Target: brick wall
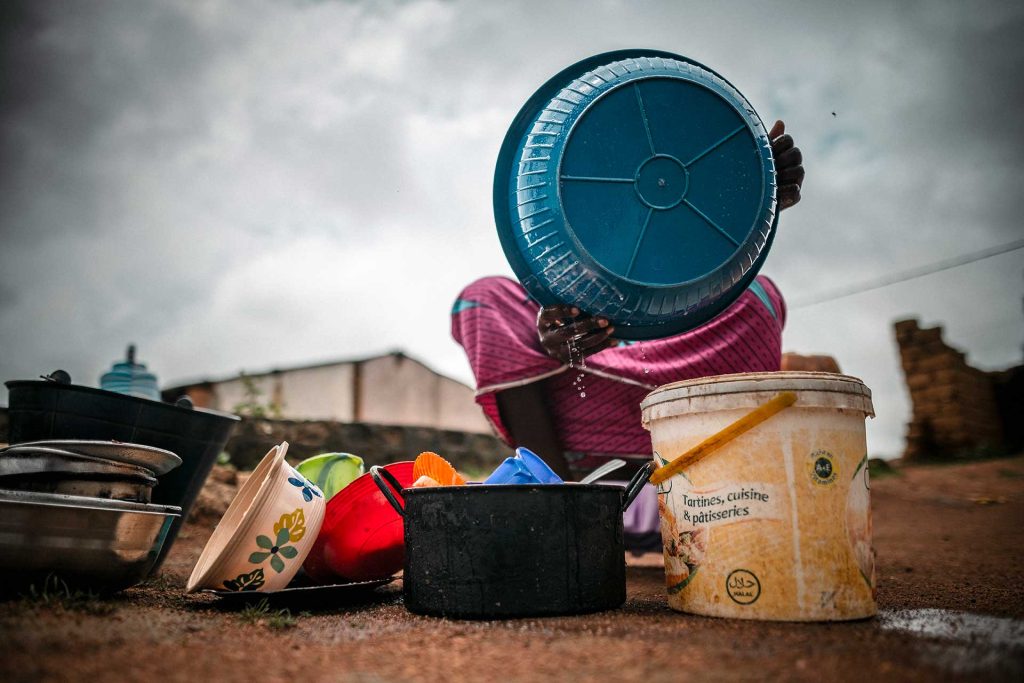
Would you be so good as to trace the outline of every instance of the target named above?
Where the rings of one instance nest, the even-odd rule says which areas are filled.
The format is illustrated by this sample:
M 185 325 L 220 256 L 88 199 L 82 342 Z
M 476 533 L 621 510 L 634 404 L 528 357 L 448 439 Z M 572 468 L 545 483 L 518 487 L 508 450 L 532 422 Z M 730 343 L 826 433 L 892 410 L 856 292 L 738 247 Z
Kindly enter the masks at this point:
M 895 332 L 907 385 L 913 405 L 912 419 L 908 425 L 904 458 L 908 460 L 939 459 L 977 455 L 1003 449 L 1003 430 L 992 377 L 987 373 L 966 364 L 965 354 L 949 346 L 942 340 L 942 327 L 921 328 L 916 319 L 895 322 Z

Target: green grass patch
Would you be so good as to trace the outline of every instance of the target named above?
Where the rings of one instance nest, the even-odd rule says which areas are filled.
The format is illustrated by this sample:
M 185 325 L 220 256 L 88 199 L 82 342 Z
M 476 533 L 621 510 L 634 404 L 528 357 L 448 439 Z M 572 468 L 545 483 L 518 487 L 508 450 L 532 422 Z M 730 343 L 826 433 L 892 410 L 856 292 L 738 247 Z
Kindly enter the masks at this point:
M 888 461 L 880 458 L 870 458 L 868 462 L 869 472 L 869 476 L 872 481 L 876 481 L 885 478 L 902 476 L 899 470 L 891 465 Z
M 910 462 L 904 464 L 915 467 L 943 467 L 1020 458 L 1023 454 L 1019 452 L 1013 452 L 985 447 L 962 450 L 958 452 L 935 457 L 925 457 L 917 458 Z
M 297 615 L 292 615 L 289 609 L 272 610 L 267 599 L 263 598 L 257 602 L 248 605 L 239 612 L 239 619 L 245 623 L 252 625 L 262 624 L 273 630 L 287 630 L 297 626 L 299 617 L 309 617 L 309 612 L 301 612 Z
M 26 593 L 22 594 L 22 601 L 28 605 L 52 609 L 59 609 L 99 616 L 107 615 L 113 613 L 117 608 L 113 602 L 96 593 L 73 588 L 56 574 L 50 574 L 40 583 L 30 585 Z

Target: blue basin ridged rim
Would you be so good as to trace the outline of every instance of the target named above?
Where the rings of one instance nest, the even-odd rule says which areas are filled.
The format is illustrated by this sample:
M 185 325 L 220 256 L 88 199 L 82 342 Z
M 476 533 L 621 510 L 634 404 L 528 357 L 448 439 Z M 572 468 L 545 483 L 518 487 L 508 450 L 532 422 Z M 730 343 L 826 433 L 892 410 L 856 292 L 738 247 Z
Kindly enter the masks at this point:
M 632 49 L 596 55 L 568 67 L 545 83 L 521 108 L 505 136 L 496 165 L 493 192 L 493 204 L 500 242 L 513 270 L 530 295 L 542 305 L 569 303 L 580 306 L 586 312 L 610 318 L 616 326 L 616 337 L 628 340 L 660 338 L 692 329 L 720 314 L 746 290 L 767 258 L 776 230 L 778 219 L 775 194 L 774 162 L 764 125 L 747 101 L 728 81 L 708 67 L 676 54 L 654 50 Z M 638 82 L 654 79 L 686 78 L 691 70 L 713 85 L 691 80 L 719 97 L 739 116 L 756 146 L 762 170 L 760 207 L 748 237 L 741 242 L 729 237 L 737 248 L 727 260 L 698 278 L 667 284 L 641 282 L 611 271 L 591 255 L 572 228 L 563 207 L 564 154 L 577 124 L 585 118 L 577 109 L 575 118 L 568 115 L 571 101 L 559 99 L 568 87 L 590 76 L 607 87 L 584 104 L 583 111 L 619 89 L 634 86 L 640 101 Z M 637 168 L 635 179 L 596 179 L 612 182 L 635 182 L 638 200 L 653 211 L 668 209 L 686 201 L 687 163 L 656 150 L 648 127 L 652 155 Z M 539 256 L 557 256 L 542 273 L 569 256 L 576 258 L 565 270 L 553 271 L 554 280 L 543 278 L 531 267 L 523 250 L 531 246 L 526 236 L 535 224 L 519 225 L 532 218 L 531 205 L 524 212 L 519 208 L 544 199 L 551 202 L 550 191 L 539 191 L 535 199 L 528 192 L 534 188 L 520 179 L 541 175 L 557 187 L 557 215 L 562 231 L 554 241 L 564 254 L 544 245 Z M 655 160 L 683 186 L 682 192 L 662 204 L 642 194 L 639 176 L 645 165 Z M 530 145 L 539 125 L 562 147 L 556 163 L 544 157 L 546 145 Z M 643 287 L 644 296 L 618 292 L 614 281 Z M 721 233 L 725 232 L 690 203 L 690 208 Z M 713 145 L 718 146 L 744 129 L 743 125 Z M 639 310 L 643 298 L 648 298 L 645 310 Z M 646 72 L 630 76 L 642 66 Z M 641 100 L 640 113 L 646 117 Z

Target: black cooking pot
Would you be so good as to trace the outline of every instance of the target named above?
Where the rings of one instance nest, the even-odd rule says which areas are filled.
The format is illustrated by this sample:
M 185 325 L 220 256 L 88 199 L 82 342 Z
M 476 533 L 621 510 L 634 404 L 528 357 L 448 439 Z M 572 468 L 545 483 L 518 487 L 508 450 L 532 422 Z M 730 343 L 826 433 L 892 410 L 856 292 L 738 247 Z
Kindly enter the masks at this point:
M 404 520 L 405 544 L 404 597 L 406 607 L 414 613 L 457 618 L 496 618 L 578 614 L 618 608 L 626 600 L 623 514 L 641 490 L 653 468 L 653 461 L 637 472 L 627 486 L 566 484 L 554 485 L 471 485 L 404 489 L 387 470 L 375 466 L 370 469 L 375 482 Z
M 162 562 L 239 418 L 229 414 L 167 403 L 69 383 L 66 373 L 62 373 L 65 381 L 48 381 L 27 380 L 5 382 L 9 392 L 9 444 L 33 441 L 55 439 L 115 440 L 152 446 L 175 452 L 182 460 L 182 465 L 159 478 L 152 494 L 152 503 L 181 507 L 183 513 L 174 519 L 155 567 Z

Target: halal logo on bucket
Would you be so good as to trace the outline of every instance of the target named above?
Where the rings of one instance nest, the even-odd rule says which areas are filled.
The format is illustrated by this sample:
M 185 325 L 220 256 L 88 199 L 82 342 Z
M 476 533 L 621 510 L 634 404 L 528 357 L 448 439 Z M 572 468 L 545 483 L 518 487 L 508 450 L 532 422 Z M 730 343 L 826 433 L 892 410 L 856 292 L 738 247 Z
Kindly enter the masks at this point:
M 826 486 L 831 485 L 837 480 L 837 470 L 834 463 L 833 455 L 827 451 L 823 450 L 819 450 L 812 452 L 809 458 L 810 466 L 810 475 L 813 482 L 819 485 Z
M 736 603 L 742 605 L 748 605 L 753 603 L 759 598 L 761 591 L 761 586 L 759 580 L 753 572 L 745 569 L 736 569 L 727 576 L 726 583 L 726 589 L 729 596 Z

